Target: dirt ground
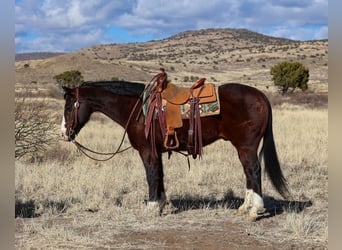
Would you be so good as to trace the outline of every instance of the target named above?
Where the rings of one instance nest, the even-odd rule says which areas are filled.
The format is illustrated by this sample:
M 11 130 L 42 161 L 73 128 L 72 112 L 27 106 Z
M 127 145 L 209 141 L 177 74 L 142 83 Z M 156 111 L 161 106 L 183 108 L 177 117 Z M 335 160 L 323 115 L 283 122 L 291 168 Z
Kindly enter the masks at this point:
M 140 210 L 115 207 L 111 211 L 86 211 L 75 213 L 71 211 L 63 212 L 57 212 L 53 215 L 43 215 L 32 218 L 16 218 L 16 249 L 30 249 L 34 248 L 51 249 L 177 249 L 327 249 L 327 242 L 313 237 L 305 237 L 301 235 L 295 235 L 283 225 L 286 221 L 286 213 L 303 212 L 309 213 L 312 206 L 312 202 L 291 202 L 266 199 L 267 213 L 255 222 L 250 222 L 243 216 L 235 216 L 236 208 L 242 200 L 236 199 L 232 208 L 226 208 L 217 203 L 211 205 L 204 200 L 200 207 L 193 200 L 191 204 L 174 200 L 170 210 L 161 216 L 150 215 L 142 206 Z M 284 207 L 288 207 L 292 211 L 287 211 Z M 202 206 L 207 203 L 207 207 Z

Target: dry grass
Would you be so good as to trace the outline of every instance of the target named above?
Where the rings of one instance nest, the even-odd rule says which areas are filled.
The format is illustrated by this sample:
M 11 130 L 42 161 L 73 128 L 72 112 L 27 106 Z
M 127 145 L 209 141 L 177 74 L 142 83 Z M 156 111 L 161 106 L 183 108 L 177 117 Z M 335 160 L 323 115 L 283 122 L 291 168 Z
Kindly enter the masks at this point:
M 59 123 L 63 105 L 62 95 L 54 84 L 53 76 L 67 70 L 76 69 L 81 71 L 87 81 L 116 79 L 148 82 L 161 66 L 169 72 L 169 79 L 178 84 L 192 84 L 184 79 L 194 77 L 206 77 L 208 82 L 241 82 L 258 88 L 266 92 L 274 108 L 274 134 L 280 160 L 293 197 L 293 201 L 283 201 L 275 191 L 266 176 L 262 177 L 265 204 L 269 214 L 255 223 L 246 222 L 246 218 L 235 215 L 236 208 L 242 203 L 245 190 L 245 177 L 235 150 L 229 143 L 219 141 L 205 148 L 205 153 L 202 160 L 192 160 L 189 171 L 185 157 L 174 153 L 170 160 L 163 155 L 166 192 L 171 204 L 162 217 L 154 216 L 145 209 L 144 201 L 147 197 L 147 186 L 145 172 L 137 152 L 130 150 L 107 162 L 95 162 L 82 155 L 71 143 L 59 142 L 38 158 L 27 158 L 15 162 L 16 229 L 15 242 L 16 249 L 76 249 L 80 248 L 95 249 L 326 249 L 328 240 L 328 155 L 327 151 L 328 131 L 327 95 L 328 91 L 328 41 L 295 42 L 264 37 L 242 30 L 205 30 L 180 34 L 169 39 L 138 44 L 126 44 L 95 46 L 71 53 L 46 59 L 16 62 L 16 92 L 19 97 L 30 88 L 32 101 L 39 99 L 47 103 L 47 110 Z M 271 81 L 269 68 L 282 60 L 301 62 L 310 69 L 309 92 L 297 92 L 289 96 L 279 97 Z M 96 115 L 92 121 L 85 126 L 78 139 L 82 143 L 98 151 L 115 151 L 124 130 L 103 115 Z
M 254 223 L 247 222 L 244 217 L 234 216 L 235 210 L 244 196 L 245 177 L 234 148 L 228 143 L 220 141 L 205 148 L 205 154 L 202 160 L 191 161 L 190 171 L 183 156 L 174 154 L 169 161 L 164 155 L 165 186 L 168 197 L 173 206 L 179 209 L 179 213 L 171 213 L 172 206 L 163 217 L 157 217 L 148 213 L 143 202 L 147 197 L 147 187 L 144 169 L 136 151 L 130 150 L 107 162 L 101 163 L 92 161 L 79 153 L 71 143 L 59 142 L 47 152 L 45 160 L 40 162 L 19 161 L 15 163 L 16 216 L 16 226 L 15 244 L 17 249 L 40 248 L 46 249 L 65 248 L 113 249 L 210 248 L 248 248 L 263 249 L 263 247 L 282 248 L 327 248 L 328 234 L 328 159 L 327 155 L 328 127 L 328 109 L 310 109 L 295 105 L 283 104 L 274 109 L 274 133 L 280 160 L 295 202 L 283 201 L 273 188 L 265 175 L 262 180 L 265 199 L 270 215 Z M 100 151 L 110 151 L 115 150 L 123 133 L 123 129 L 102 115 L 96 115 L 85 127 L 80 134 L 78 140 L 88 146 Z

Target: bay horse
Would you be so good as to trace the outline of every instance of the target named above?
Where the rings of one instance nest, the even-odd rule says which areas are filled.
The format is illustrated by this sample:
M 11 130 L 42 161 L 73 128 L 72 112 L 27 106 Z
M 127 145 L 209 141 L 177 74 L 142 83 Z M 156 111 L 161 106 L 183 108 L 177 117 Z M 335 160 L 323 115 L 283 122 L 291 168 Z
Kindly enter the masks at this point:
M 212 143 L 219 139 L 230 141 L 236 149 L 246 177 L 246 189 L 244 203 L 237 209 L 237 215 L 247 214 L 249 220 L 256 220 L 258 216 L 265 211 L 262 195 L 261 174 L 261 165 L 260 161 L 263 155 L 266 172 L 274 187 L 283 198 L 287 198 L 289 194 L 287 183 L 280 166 L 276 151 L 272 127 L 272 110 L 268 98 L 258 89 L 238 83 L 229 83 L 218 86 L 218 92 L 220 103 L 220 114 L 201 118 L 203 147 Z M 123 127 L 124 127 L 132 147 L 138 151 L 146 171 L 149 198 L 148 204 L 159 205 L 160 212 L 166 202 L 166 198 L 163 177 L 162 153 L 167 152 L 163 146 L 163 139 L 161 133 L 155 133 L 155 152 L 152 152 L 151 142 L 145 136 L 145 118 L 141 110 L 143 101 L 141 95 L 145 88 L 145 84 L 123 81 L 85 82 L 78 87 L 74 88 L 63 87 L 65 103 L 64 114 L 61 125 L 62 137 L 65 141 L 73 141 L 82 128 L 89 120 L 92 113 L 101 112 Z M 179 144 L 179 151 L 186 151 L 187 139 L 187 132 L 189 125 L 189 120 L 183 120 L 183 127 L 177 129 Z M 262 146 L 258 156 L 258 149 L 263 138 Z M 160 131 L 158 122 L 156 122 L 156 131 Z M 130 118 L 133 114 L 134 119 Z

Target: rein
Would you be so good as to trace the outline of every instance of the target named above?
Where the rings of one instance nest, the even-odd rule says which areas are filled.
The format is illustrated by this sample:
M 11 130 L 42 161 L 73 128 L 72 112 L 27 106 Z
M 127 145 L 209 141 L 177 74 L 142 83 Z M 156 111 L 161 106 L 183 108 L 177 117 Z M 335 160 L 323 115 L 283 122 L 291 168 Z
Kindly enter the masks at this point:
M 98 161 L 107 161 L 111 159 L 117 154 L 124 152 L 129 149 L 133 147 L 131 146 L 121 150 L 127 131 L 128 126 L 137 107 L 139 103 L 142 98 L 143 92 L 135 104 L 130 114 L 124 129 L 124 133 L 121 140 L 119 145 L 116 151 L 111 153 L 104 153 L 95 151 L 85 146 L 78 142 L 74 139 L 72 141 L 75 145 L 84 155 L 93 160 Z M 74 105 L 74 110 L 75 110 L 74 114 L 74 118 L 73 125 L 76 126 L 77 124 L 77 119 L 78 115 L 77 112 L 80 105 L 79 100 L 78 102 L 79 94 L 79 88 L 77 88 L 76 91 L 76 101 Z M 109 155 L 109 157 L 104 159 L 99 159 L 91 156 L 86 152 L 90 152 L 99 155 Z M 69 131 L 69 133 L 73 133 L 72 127 Z
M 130 146 L 124 149 L 120 150 L 121 147 L 125 136 L 123 136 L 121 142 L 116 151 L 112 153 L 108 153 L 98 152 L 88 148 L 84 146 L 75 140 L 72 141 L 78 149 L 79 150 L 86 156 L 91 159 L 97 161 L 107 161 L 114 157 L 116 154 L 121 153 L 133 147 L 131 146 Z M 108 156 L 109 154 L 109 157 L 104 159 L 100 159 L 90 156 L 87 152 L 87 151 L 98 155 L 104 155 Z
M 76 139 L 71 140 L 71 141 L 77 148 L 79 150 L 86 156 L 91 159 L 97 161 L 107 161 L 111 159 L 117 154 L 124 152 L 133 147 L 131 146 L 124 148 L 126 149 L 121 149 L 127 132 L 128 127 L 132 119 L 133 115 L 133 114 L 136 110 L 140 101 L 144 104 L 147 100 L 143 100 L 144 93 L 148 90 L 148 86 L 160 76 L 162 76 L 164 72 L 162 68 L 161 67 L 162 73 L 158 74 L 152 78 L 148 84 L 146 86 L 144 90 L 139 97 L 132 110 L 127 121 L 124 129 L 124 133 L 120 142 L 120 143 L 115 152 L 109 153 L 98 152 L 87 147 L 76 141 Z M 74 120 L 69 131 L 69 134 L 74 132 L 75 131 L 71 128 L 74 126 L 76 127 L 78 118 L 78 109 L 80 105 L 79 100 L 79 89 L 77 86 L 76 91 L 76 101 L 74 104 Z M 189 154 L 186 154 L 179 151 L 173 151 L 180 154 L 186 157 L 189 169 L 190 171 L 190 167 Z M 110 156 L 104 159 L 99 159 L 92 156 L 87 153 L 88 152 L 99 155 L 106 156 Z M 137 116 L 136 120 L 138 120 L 142 110 L 141 109 Z M 171 153 L 169 151 L 169 159 L 170 157 Z
M 111 159 L 117 154 L 124 152 L 133 147 L 131 146 L 121 150 L 127 131 L 128 126 L 132 119 L 133 114 L 138 106 L 139 103 L 142 99 L 144 103 L 143 98 L 144 94 L 147 90 L 147 86 L 149 86 L 158 75 L 153 77 L 139 97 L 132 110 L 127 121 L 124 129 L 124 133 L 121 140 L 119 145 L 116 151 L 112 153 L 106 153 L 98 152 L 87 147 L 78 142 L 74 139 L 72 141 L 77 148 L 86 156 L 91 159 L 97 161 L 107 161 Z M 74 120 L 69 131 L 69 134 L 75 132 L 73 131 L 72 127 L 77 125 L 78 109 L 80 105 L 79 101 L 79 89 L 77 86 L 76 91 L 76 101 L 74 104 Z M 94 154 L 101 155 L 103 155 L 110 156 L 104 159 L 99 159 L 91 156 L 86 152 L 90 152 Z M 141 113 L 141 110 L 138 114 L 136 121 L 137 120 L 138 120 Z

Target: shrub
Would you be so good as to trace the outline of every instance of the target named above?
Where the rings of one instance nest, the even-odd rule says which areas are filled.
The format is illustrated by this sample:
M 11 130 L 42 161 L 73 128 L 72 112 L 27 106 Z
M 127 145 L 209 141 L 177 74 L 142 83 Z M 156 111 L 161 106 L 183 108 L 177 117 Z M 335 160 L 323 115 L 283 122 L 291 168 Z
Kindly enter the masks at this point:
M 291 62 L 285 61 L 277 64 L 272 67 L 270 73 L 272 76 L 272 80 L 276 86 L 278 86 L 282 94 L 286 94 L 290 88 L 293 92 L 296 88 L 300 88 L 303 92 L 309 88 L 307 84 L 309 79 L 309 70 L 299 62 Z
M 76 70 L 69 70 L 71 71 L 66 71 L 60 74 L 54 76 L 53 79 L 55 79 L 57 82 L 59 86 L 74 87 L 76 87 L 83 82 L 83 77 L 80 71 Z
M 40 153 L 44 152 L 50 144 L 57 141 L 57 136 L 55 132 L 56 126 L 51 115 L 47 114 L 45 106 L 43 102 L 29 103 L 25 97 L 20 98 L 16 98 L 15 101 L 15 158 L 18 159 L 26 155 L 36 156 Z

